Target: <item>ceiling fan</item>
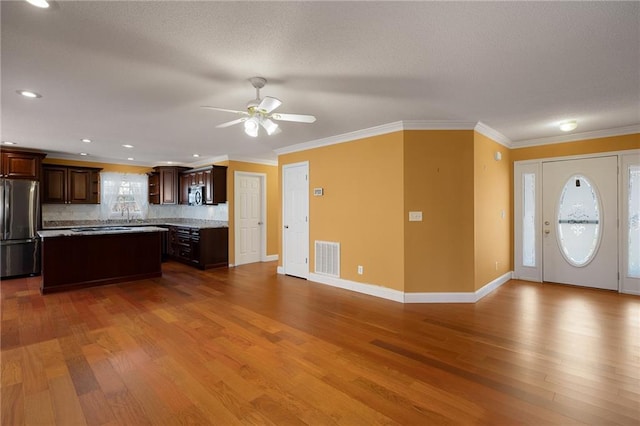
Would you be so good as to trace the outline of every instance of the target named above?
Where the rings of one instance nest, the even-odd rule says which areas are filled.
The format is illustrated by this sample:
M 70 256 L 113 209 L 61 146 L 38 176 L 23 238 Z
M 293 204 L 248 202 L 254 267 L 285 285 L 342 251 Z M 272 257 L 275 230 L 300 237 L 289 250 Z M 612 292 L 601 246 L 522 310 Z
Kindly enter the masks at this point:
M 274 110 L 279 107 L 282 103 L 279 99 L 267 96 L 262 99 L 260 97 L 260 89 L 264 87 L 267 81 L 264 77 L 254 77 L 249 79 L 251 83 L 256 90 L 256 99 L 248 101 L 246 111 L 233 110 L 209 106 L 201 106 L 204 108 L 233 113 L 241 115 L 241 117 L 237 119 L 217 125 L 216 128 L 223 128 L 244 122 L 244 129 L 246 134 L 252 137 L 257 137 L 260 126 L 264 129 L 269 136 L 280 132 L 279 125 L 272 120 L 306 123 L 312 123 L 316 121 L 316 117 L 311 115 L 307 115 L 283 113 L 275 113 Z

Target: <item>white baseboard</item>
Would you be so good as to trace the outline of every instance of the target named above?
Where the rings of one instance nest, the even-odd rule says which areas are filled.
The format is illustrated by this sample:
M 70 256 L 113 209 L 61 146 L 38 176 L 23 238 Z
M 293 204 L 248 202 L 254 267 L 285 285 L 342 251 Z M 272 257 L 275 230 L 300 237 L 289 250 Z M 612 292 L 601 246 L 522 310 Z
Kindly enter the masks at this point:
M 263 262 L 277 261 L 279 259 L 279 255 L 277 254 L 273 255 L 269 255 L 263 256 L 262 261 Z
M 361 293 L 399 302 L 404 302 L 404 294 L 403 292 L 385 287 L 374 285 L 361 283 L 343 279 L 314 273 L 309 273 L 309 280 L 315 282 Z
M 405 293 L 405 303 L 475 303 L 511 279 L 513 274 L 510 271 L 495 279 L 474 292 L 434 293 Z
M 309 273 L 309 281 L 352 291 L 377 297 L 402 303 L 475 303 L 508 281 L 512 278 L 512 272 L 508 272 L 490 282 L 475 292 L 436 292 L 414 293 L 406 293 L 385 287 L 369 284 L 356 282 L 335 277 L 326 276 L 321 274 Z M 277 274 L 284 274 L 284 268 L 281 266 L 277 266 Z

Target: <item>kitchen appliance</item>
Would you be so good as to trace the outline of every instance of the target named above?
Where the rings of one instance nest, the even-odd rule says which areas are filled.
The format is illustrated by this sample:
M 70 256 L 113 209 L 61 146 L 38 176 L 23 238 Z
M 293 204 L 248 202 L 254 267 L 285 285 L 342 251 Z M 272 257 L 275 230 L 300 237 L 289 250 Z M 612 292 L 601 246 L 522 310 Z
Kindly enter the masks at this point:
M 0 179 L 0 203 L 2 207 L 0 211 L 0 278 L 40 273 L 40 241 L 37 233 L 39 217 L 39 183 L 33 180 L 13 179 Z
M 189 189 L 189 194 L 188 199 L 189 205 L 201 205 L 203 204 L 204 186 L 191 186 Z

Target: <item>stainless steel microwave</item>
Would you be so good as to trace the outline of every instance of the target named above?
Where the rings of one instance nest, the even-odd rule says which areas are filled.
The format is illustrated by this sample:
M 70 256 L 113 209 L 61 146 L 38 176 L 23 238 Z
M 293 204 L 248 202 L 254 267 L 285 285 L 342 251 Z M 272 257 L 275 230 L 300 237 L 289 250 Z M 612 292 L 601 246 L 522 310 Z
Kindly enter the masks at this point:
M 189 194 L 188 199 L 189 205 L 202 205 L 203 203 L 204 190 L 204 186 L 191 186 L 189 189 Z

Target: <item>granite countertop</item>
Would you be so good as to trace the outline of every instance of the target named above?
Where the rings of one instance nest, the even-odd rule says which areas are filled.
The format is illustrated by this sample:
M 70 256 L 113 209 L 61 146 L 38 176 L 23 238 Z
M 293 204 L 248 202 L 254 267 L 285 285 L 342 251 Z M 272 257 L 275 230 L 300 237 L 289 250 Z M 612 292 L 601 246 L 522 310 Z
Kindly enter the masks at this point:
M 38 231 L 38 235 L 43 239 L 54 237 L 77 236 L 98 235 L 113 234 L 157 232 L 167 232 L 167 229 L 155 226 L 105 226 L 101 227 L 81 227 L 69 229 L 60 229 L 42 230 Z
M 71 221 L 49 221 L 44 223 L 43 230 L 55 230 L 86 227 L 108 227 L 119 226 L 134 227 L 157 226 L 175 226 L 188 227 L 197 229 L 214 228 L 228 228 L 228 221 L 205 220 L 170 218 L 162 218 L 160 219 L 134 220 L 130 221 L 108 220 L 110 221 L 89 220 L 83 221 L 79 220 Z

